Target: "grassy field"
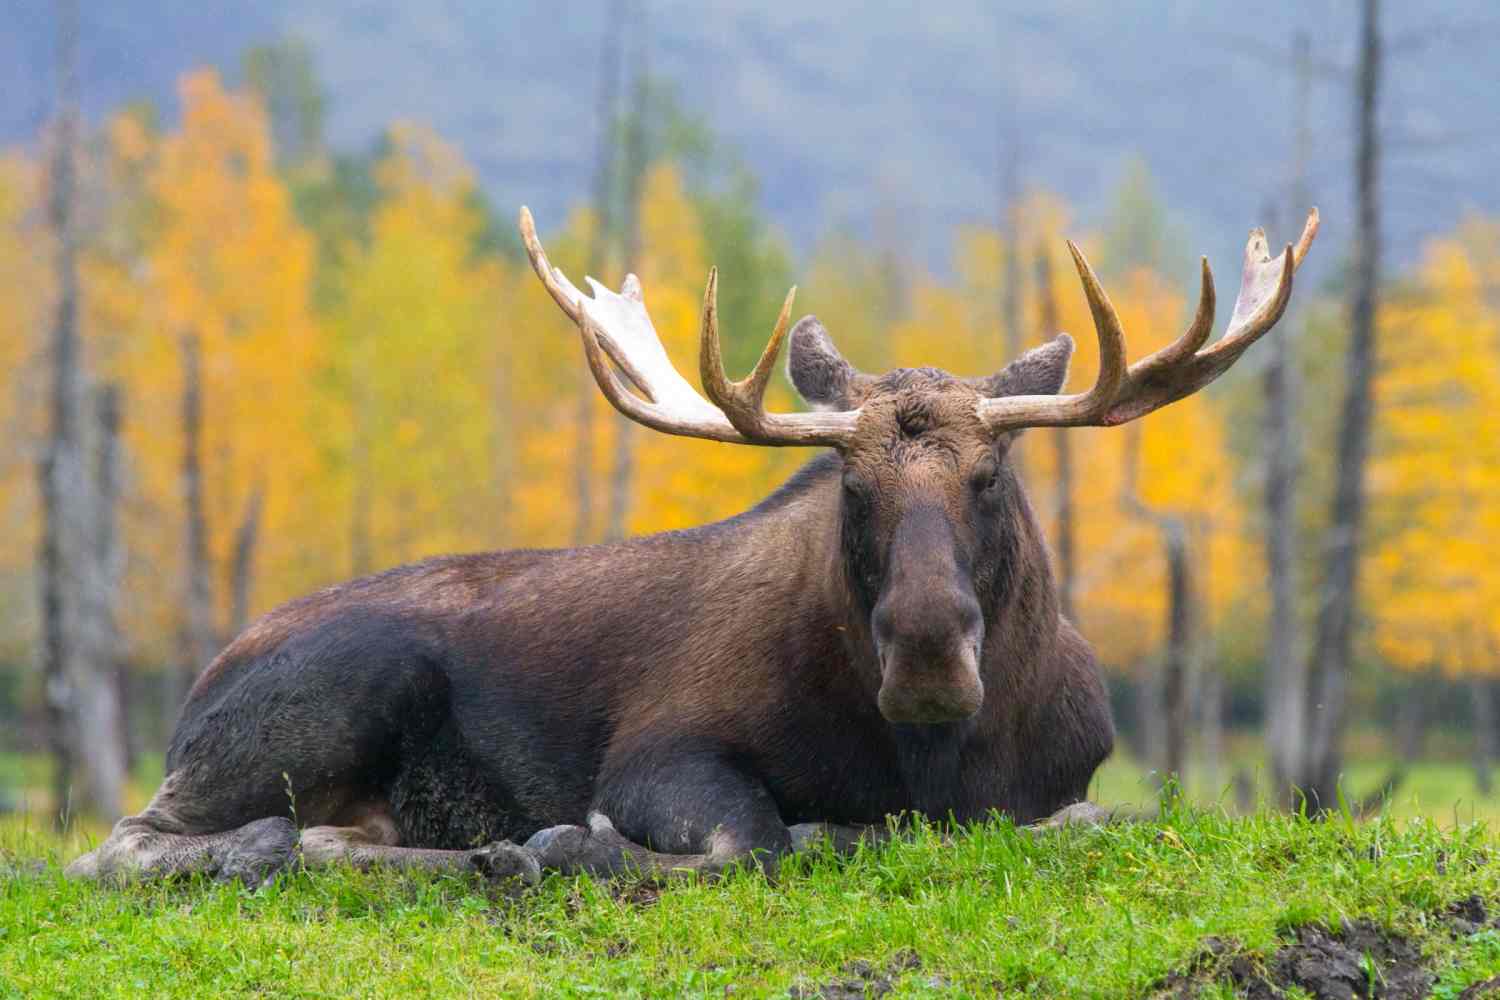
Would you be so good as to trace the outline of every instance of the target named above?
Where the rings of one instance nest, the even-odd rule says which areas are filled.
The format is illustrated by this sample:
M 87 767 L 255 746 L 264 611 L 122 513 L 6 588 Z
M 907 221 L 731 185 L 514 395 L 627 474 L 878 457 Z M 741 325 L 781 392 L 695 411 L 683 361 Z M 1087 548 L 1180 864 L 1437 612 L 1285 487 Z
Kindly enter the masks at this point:
M 1382 813 L 1401 819 L 1427 817 L 1446 827 L 1482 821 L 1500 832 L 1500 784 L 1486 794 L 1477 789 L 1472 767 L 1462 760 L 1433 758 L 1414 762 L 1404 768 L 1404 777 L 1384 803 Z M 1091 799 L 1109 805 L 1148 805 L 1156 800 L 1157 776 L 1125 753 L 1116 753 L 1097 773 L 1091 789 Z M 1237 798 L 1225 767 L 1212 777 L 1201 767 L 1191 769 L 1184 789 L 1189 800 L 1199 806 L 1237 811 Z M 1351 760 L 1346 768 L 1343 786 L 1349 801 L 1358 801 L 1379 789 L 1392 772 L 1394 762 L 1382 756 L 1372 755 Z M 1269 793 L 1259 759 L 1247 749 L 1232 762 L 1235 768 L 1242 768 L 1251 782 L 1251 811 L 1259 811 Z
M 774 882 L 756 873 L 666 887 L 553 877 L 524 892 L 459 879 L 337 872 L 291 874 L 254 894 L 237 885 L 184 884 L 111 890 L 63 881 L 56 863 L 78 847 L 39 835 L 17 820 L 0 827 L 0 996 L 297 996 L 849 996 L 1010 995 L 1101 997 L 1171 995 L 1224 996 L 1318 960 L 1327 976 L 1354 976 L 1353 993 L 1375 982 L 1390 996 L 1412 980 L 1446 998 L 1500 971 L 1500 934 L 1479 909 L 1500 898 L 1500 847 L 1480 824 L 1445 830 L 1429 820 L 1313 821 L 1269 813 L 1236 818 L 1184 807 L 1151 822 L 1035 835 L 999 820 L 943 837 L 930 827 L 844 860 L 820 852 L 795 860 Z
M 773 881 L 757 873 L 663 887 L 552 876 L 528 891 L 460 879 L 349 872 L 291 873 L 256 893 L 235 885 L 192 883 L 110 890 L 63 881 L 59 864 L 83 850 L 98 828 L 58 838 L 37 814 L 0 819 L 0 997 L 184 996 L 900 996 L 1229 997 L 1272 984 L 1286 996 L 1459 996 L 1464 988 L 1500 973 L 1500 839 L 1491 834 L 1500 803 L 1476 796 L 1470 771 L 1456 762 L 1419 765 L 1383 814 L 1360 823 L 1344 815 L 1320 823 L 1263 810 L 1232 817 L 1225 790 L 1189 784 L 1193 804 L 1172 805 L 1155 821 L 1036 836 L 1000 820 L 947 834 L 926 827 L 845 860 L 818 853 L 795 860 Z M 1156 805 L 1152 776 L 1118 757 L 1096 781 L 1096 801 Z M 34 758 L 0 760 L 14 787 L 46 784 Z M 1353 775 L 1351 786 L 1373 788 L 1385 769 L 1375 760 Z M 154 782 L 148 774 L 132 794 L 139 800 Z

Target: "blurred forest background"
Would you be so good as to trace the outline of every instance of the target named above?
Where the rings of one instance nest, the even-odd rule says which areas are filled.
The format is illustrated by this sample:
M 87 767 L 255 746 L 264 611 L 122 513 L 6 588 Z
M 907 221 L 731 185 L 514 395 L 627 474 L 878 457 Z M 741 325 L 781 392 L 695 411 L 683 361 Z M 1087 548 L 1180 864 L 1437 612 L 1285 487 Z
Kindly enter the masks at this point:
M 1123 739 L 1095 794 L 1105 802 L 1149 798 L 1164 773 L 1228 808 L 1313 801 L 1499 818 L 1500 559 L 1500 206 L 1491 174 L 1499 126 L 1466 110 L 1496 97 L 1483 5 L 1380 11 L 1375 0 L 1340 0 L 1248 26 L 1177 11 L 1156 20 L 1088 2 L 1057 16 L 959 6 L 910 24 L 909 64 L 893 64 L 882 26 L 722 5 L 704 23 L 717 48 L 690 45 L 682 10 L 664 0 L 616 0 L 508 9 L 337 4 L 300 19 L 276 2 L 220 21 L 156 2 L 98 8 L 23 0 L 0 130 L 0 534 L 0 810 L 109 820 L 150 794 L 177 709 L 195 673 L 253 616 L 309 590 L 436 553 L 585 543 L 707 522 L 753 505 L 810 455 L 656 436 L 618 419 L 592 385 L 573 331 L 529 271 L 513 229 L 516 207 L 531 203 L 558 264 L 617 285 L 627 269 L 641 275 L 652 314 L 680 369 L 693 372 L 703 279 L 716 263 L 730 372 L 750 369 L 789 284 L 864 370 L 923 364 L 982 374 L 1060 329 L 1079 339 L 1073 388 L 1092 382 L 1097 349 L 1063 239 L 1078 240 L 1104 276 L 1136 359 L 1176 338 L 1196 297 L 1195 254 L 1212 252 L 1225 324 L 1246 229 L 1262 222 L 1280 247 L 1319 203 L 1324 230 L 1282 323 L 1213 389 L 1122 430 L 1030 431 L 1016 456 L 1052 540 L 1063 600 L 1109 667 Z M 188 45 L 142 35 L 170 7 Z M 482 38 L 503 38 L 513 59 L 474 59 Z M 778 376 L 770 406 L 798 406 Z M 1034 39 L 1045 39 L 1058 64 L 1039 65 Z

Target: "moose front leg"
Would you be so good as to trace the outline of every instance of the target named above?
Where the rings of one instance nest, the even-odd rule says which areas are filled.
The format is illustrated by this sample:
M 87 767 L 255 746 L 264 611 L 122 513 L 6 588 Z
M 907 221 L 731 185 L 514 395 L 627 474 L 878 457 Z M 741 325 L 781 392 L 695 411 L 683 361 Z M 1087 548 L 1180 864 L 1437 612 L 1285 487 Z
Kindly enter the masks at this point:
M 717 874 L 732 864 L 782 857 L 828 842 L 837 854 L 850 854 L 859 843 L 878 844 L 890 836 L 887 828 L 873 825 L 854 826 L 824 823 L 801 823 L 788 828 L 790 843 L 788 850 L 745 851 L 734 837 L 714 837 L 706 853 L 692 854 L 655 852 L 622 836 L 604 814 L 596 812 L 589 814 L 587 827 L 567 825 L 548 828 L 535 834 L 524 846 L 535 853 L 541 868 L 561 871 L 566 874 L 585 873 L 606 876 L 629 872 L 660 876 L 675 873 Z
M 534 853 L 505 840 L 469 850 L 450 850 L 402 846 L 393 820 L 386 813 L 372 812 L 362 817 L 362 821 L 352 826 L 319 826 L 306 829 L 301 833 L 300 844 L 303 862 L 310 868 L 342 864 L 365 870 L 380 867 L 460 874 L 479 874 L 490 879 L 518 879 L 525 884 L 535 884 L 541 876 Z
M 678 874 L 718 874 L 732 865 L 759 858 L 756 852 L 742 850 L 729 838 L 716 839 L 702 853 L 671 853 L 654 851 L 621 835 L 608 817 L 598 812 L 590 812 L 586 826 L 557 826 L 538 831 L 524 846 L 534 854 L 541 868 L 568 874 L 588 874 L 605 877 L 623 874 L 636 874 L 657 878 Z
M 1063 807 L 1047 817 L 1029 824 L 1028 829 L 1039 830 L 1050 830 L 1072 827 L 1094 828 L 1107 825 L 1112 822 L 1129 818 L 1122 810 L 1116 809 L 1112 810 L 1087 800 L 1082 800 Z
M 539 831 L 525 845 L 536 852 L 542 867 L 570 873 L 586 872 L 605 876 L 634 871 L 654 877 L 680 872 L 716 874 L 735 864 L 770 865 L 793 849 L 794 839 L 762 781 L 728 762 L 717 749 L 632 754 L 620 768 L 606 770 L 586 827 L 560 826 Z
M 835 853 L 841 855 L 849 854 L 862 842 L 869 845 L 877 845 L 890 838 L 889 826 L 868 824 L 850 825 L 816 822 L 794 824 L 789 828 L 793 852 L 799 852 L 826 842 L 830 845 Z

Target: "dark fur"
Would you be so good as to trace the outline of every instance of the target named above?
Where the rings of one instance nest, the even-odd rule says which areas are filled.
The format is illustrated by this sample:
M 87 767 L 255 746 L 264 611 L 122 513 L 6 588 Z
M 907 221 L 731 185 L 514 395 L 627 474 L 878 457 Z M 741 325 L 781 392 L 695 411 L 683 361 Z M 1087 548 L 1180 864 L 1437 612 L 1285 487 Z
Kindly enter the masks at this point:
M 171 788 L 141 819 L 155 829 L 181 834 L 228 830 L 260 818 L 294 815 L 301 826 L 353 824 L 373 810 L 391 816 L 404 845 L 459 849 L 580 821 L 591 809 L 607 814 L 625 837 L 670 852 L 704 851 L 716 835 L 741 848 L 787 849 L 790 823 L 881 823 L 886 815 L 914 811 L 966 820 L 998 810 L 1026 823 L 1078 800 L 1114 741 L 1107 700 L 1094 657 L 1073 626 L 1059 616 L 1043 539 L 1004 449 L 967 422 L 976 389 L 933 369 L 914 369 L 823 390 L 868 401 L 869 438 L 846 454 L 818 457 L 756 508 L 723 522 L 614 544 L 554 552 L 518 551 L 436 559 L 325 590 L 272 611 L 227 647 L 197 680 L 165 760 Z M 944 649 L 975 615 L 983 702 L 972 716 L 940 724 L 892 723 L 876 704 L 883 686 L 943 692 L 951 679 Z M 1007 379 L 1007 388 L 1040 391 L 1060 377 L 1049 355 L 1031 366 L 1040 376 Z M 806 363 L 803 371 L 839 372 L 837 363 Z

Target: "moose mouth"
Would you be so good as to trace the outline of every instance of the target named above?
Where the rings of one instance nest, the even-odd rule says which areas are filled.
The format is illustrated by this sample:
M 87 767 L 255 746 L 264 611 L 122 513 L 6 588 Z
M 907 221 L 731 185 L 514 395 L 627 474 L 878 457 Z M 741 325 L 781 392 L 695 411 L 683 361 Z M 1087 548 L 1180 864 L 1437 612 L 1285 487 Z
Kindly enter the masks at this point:
M 984 686 L 979 673 L 976 643 L 959 642 L 948 656 L 915 658 L 897 647 L 881 650 L 882 683 L 877 696 L 877 705 L 883 717 L 892 723 L 936 724 L 958 722 L 975 716 L 984 702 Z

